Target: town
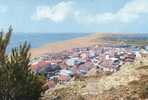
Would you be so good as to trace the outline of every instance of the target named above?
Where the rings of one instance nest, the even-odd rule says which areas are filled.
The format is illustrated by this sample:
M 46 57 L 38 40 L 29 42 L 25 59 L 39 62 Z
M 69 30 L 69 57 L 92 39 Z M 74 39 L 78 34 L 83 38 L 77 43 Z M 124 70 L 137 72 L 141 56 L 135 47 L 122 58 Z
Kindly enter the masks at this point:
M 123 45 L 119 46 L 103 46 L 93 45 L 93 46 L 82 48 L 74 48 L 57 53 L 52 53 L 54 54 L 49 53 L 32 59 L 30 65 L 31 63 L 31 68 L 32 72 L 36 75 L 43 75 L 47 80 L 48 85 L 49 89 L 55 87 L 57 83 L 64 83 L 69 81 L 74 77 L 79 75 L 80 76 L 85 76 L 90 70 L 94 68 L 99 70 L 103 72 L 110 72 L 112 73 L 118 71 L 123 64 L 130 62 L 134 62 L 136 58 L 141 57 L 147 56 L 148 54 L 148 47 L 146 46 L 143 47 L 143 48 L 136 46 Z

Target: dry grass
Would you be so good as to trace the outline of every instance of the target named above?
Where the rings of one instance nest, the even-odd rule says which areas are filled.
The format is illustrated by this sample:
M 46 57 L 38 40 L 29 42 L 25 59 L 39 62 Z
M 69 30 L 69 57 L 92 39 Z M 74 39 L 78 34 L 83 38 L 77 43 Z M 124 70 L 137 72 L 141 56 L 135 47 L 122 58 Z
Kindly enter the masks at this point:
M 137 70 L 144 69 L 148 69 L 148 66 L 144 66 L 137 68 Z
M 65 85 L 57 87 L 58 88 L 52 91 L 53 92 L 49 91 L 49 93 L 47 95 L 46 94 L 42 100 L 84 100 L 84 98 L 80 95 L 79 91 L 80 89 L 85 87 L 85 83 L 80 81 L 77 81 L 75 82 L 70 85 Z
M 56 89 L 55 90 L 48 93 L 47 92 L 43 99 L 44 100 L 143 100 L 148 97 L 148 59 L 142 59 L 143 63 L 141 64 L 138 60 L 131 64 L 125 64 L 118 72 L 111 74 L 102 74 L 104 75 L 99 74 L 95 76 L 85 77 L 80 77 L 77 81 L 73 81 L 73 84 L 69 84 L 56 87 Z

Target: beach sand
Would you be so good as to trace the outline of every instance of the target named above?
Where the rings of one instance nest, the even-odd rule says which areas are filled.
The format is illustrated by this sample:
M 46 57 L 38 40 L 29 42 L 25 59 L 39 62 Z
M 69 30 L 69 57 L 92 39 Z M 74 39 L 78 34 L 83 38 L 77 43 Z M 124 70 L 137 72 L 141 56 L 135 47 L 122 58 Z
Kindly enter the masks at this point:
M 34 48 L 30 50 L 32 57 L 40 56 L 41 55 L 47 53 L 54 53 L 58 52 L 72 48 L 79 47 L 85 47 L 97 44 L 99 43 L 100 45 L 101 41 L 100 39 L 100 43 L 98 39 L 97 41 L 99 35 L 100 36 L 102 36 L 97 34 L 99 33 L 95 33 L 87 36 L 82 37 L 69 40 L 63 41 L 64 42 L 49 43 L 38 48 Z

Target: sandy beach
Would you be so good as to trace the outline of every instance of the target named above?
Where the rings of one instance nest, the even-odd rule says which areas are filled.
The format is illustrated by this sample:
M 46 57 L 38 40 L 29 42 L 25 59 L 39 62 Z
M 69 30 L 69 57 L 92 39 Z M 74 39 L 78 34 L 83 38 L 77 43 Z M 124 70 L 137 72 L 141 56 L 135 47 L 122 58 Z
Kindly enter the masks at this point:
M 100 36 L 101 38 L 101 35 L 97 35 L 100 33 L 93 33 L 93 34 L 86 36 L 73 39 L 60 42 L 52 43 L 47 43 L 47 44 L 42 46 L 38 48 L 34 48 L 30 50 L 32 57 L 34 57 L 47 53 L 54 53 L 62 51 L 68 49 L 78 47 L 86 47 L 92 45 L 98 44 L 100 43 L 101 45 L 101 39 L 100 41 L 96 39 Z

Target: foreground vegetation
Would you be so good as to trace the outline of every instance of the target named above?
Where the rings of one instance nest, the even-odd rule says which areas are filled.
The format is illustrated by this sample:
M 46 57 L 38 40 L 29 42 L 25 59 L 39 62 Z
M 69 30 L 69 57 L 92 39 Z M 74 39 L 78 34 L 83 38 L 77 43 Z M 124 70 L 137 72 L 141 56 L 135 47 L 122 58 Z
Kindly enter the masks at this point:
M 29 46 L 26 42 L 20 45 L 19 47 L 13 48 L 9 55 L 6 53 L 6 49 L 9 43 L 12 31 L 12 28 L 10 27 L 8 32 L 6 33 L 1 32 L 0 35 L 0 100 L 38 100 L 41 95 L 42 90 L 41 88 L 42 84 L 38 81 L 38 78 L 31 73 L 31 70 L 29 70 L 30 64 L 29 66 L 30 58 L 30 54 L 28 54 L 29 48 L 30 50 L 30 44 Z

